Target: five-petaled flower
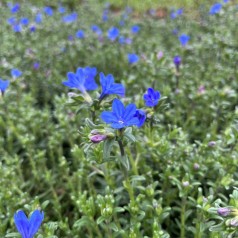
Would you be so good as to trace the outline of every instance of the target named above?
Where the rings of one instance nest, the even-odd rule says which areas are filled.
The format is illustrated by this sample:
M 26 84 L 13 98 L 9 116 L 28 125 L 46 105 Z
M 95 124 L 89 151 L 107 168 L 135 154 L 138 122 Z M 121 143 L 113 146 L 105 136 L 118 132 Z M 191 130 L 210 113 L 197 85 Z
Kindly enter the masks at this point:
M 118 28 L 114 27 L 111 27 L 108 31 L 108 38 L 112 41 L 113 41 L 118 37 L 120 32 Z
M 135 25 L 131 27 L 131 31 L 133 34 L 137 34 L 140 30 L 140 27 L 137 25 Z
M 219 13 L 222 7 L 222 4 L 220 3 L 215 3 L 215 4 L 211 6 L 209 13 L 211 15 L 213 15 Z
M 111 124 L 111 127 L 115 129 L 120 129 L 128 126 L 132 126 L 134 125 L 139 126 L 140 122 L 138 118 L 136 116 L 135 118 L 136 110 L 136 105 L 132 103 L 124 107 L 123 103 L 118 99 L 114 99 L 112 105 L 112 112 L 106 111 L 102 112 L 101 117 L 103 121 L 109 124 Z
M 86 93 L 87 90 L 94 90 L 98 87 L 94 79 L 97 73 L 97 69 L 95 68 L 86 67 L 84 68 L 78 68 L 76 72 L 76 73 L 69 72 L 67 75 L 68 79 L 68 81 L 61 82 L 67 87 L 79 89 L 82 93 Z
M 96 25 L 92 25 L 91 28 L 91 30 L 97 34 L 97 35 L 101 35 L 102 33 L 102 31 L 100 27 Z
M 82 30 L 78 30 L 76 33 L 76 37 L 81 39 L 85 37 L 84 31 Z
M 44 218 L 44 213 L 38 210 L 35 210 L 31 215 L 29 219 L 27 217 L 23 211 L 21 210 L 14 214 L 14 221 L 17 229 L 20 234 L 21 234 L 22 238 L 33 238 L 34 236 L 38 230 Z
M 157 105 L 160 98 L 160 92 L 158 91 L 156 91 L 152 88 L 148 88 L 147 92 L 149 93 L 145 94 L 144 95 L 144 99 L 146 106 L 151 107 L 153 107 Z
M 16 69 L 12 69 L 11 72 L 12 77 L 15 78 L 19 77 L 23 74 L 22 73 L 20 70 Z
M 9 85 L 10 81 L 6 80 L 4 80 L 0 79 L 0 90 L 1 94 L 4 94 L 5 91 Z
M 129 53 L 128 56 L 128 61 L 130 64 L 134 64 L 138 62 L 140 58 L 139 57 L 138 55 L 133 53 Z
M 99 99 L 101 100 L 106 96 L 111 94 L 115 94 L 121 96 L 122 98 L 125 94 L 125 88 L 122 84 L 116 83 L 114 83 L 114 79 L 113 75 L 110 74 L 106 76 L 102 73 L 100 73 L 100 81 L 102 88 L 102 92 Z
M 181 34 L 179 37 L 180 42 L 182 46 L 186 46 L 186 45 L 190 39 L 190 36 L 189 36 L 185 34 Z

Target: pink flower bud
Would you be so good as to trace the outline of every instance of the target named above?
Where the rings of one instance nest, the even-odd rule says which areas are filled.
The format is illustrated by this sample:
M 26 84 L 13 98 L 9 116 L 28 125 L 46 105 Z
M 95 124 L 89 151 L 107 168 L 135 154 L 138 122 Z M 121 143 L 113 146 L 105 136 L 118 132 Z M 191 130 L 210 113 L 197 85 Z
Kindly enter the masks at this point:
M 106 140 L 107 136 L 106 135 L 96 134 L 97 135 L 92 135 L 90 138 L 91 142 L 96 143 L 98 143 L 102 141 Z

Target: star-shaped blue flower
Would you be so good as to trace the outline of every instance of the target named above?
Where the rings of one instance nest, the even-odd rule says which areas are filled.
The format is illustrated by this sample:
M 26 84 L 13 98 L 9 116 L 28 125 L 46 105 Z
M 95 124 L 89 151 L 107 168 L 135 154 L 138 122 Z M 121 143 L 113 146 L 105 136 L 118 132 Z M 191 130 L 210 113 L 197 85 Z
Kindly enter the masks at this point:
M 139 57 L 138 55 L 133 53 L 129 53 L 128 56 L 128 61 L 130 64 L 134 64 L 138 62 L 140 58 Z
M 92 25 L 91 28 L 91 30 L 97 34 L 97 35 L 101 35 L 102 33 L 102 31 L 100 27 L 96 25 Z
M 72 13 L 68 15 L 62 17 L 62 21 L 65 23 L 71 23 L 77 20 L 78 15 L 75 11 L 74 13 Z
M 111 27 L 108 31 L 108 38 L 112 41 L 113 41 L 118 37 L 120 32 L 118 28 L 114 27 Z
M 20 9 L 20 5 L 21 4 L 17 3 L 16 4 L 12 6 L 11 10 L 11 14 L 12 12 L 13 14 L 18 12 Z
M 152 88 L 148 88 L 147 93 L 148 94 L 144 94 L 144 99 L 146 106 L 151 107 L 153 107 L 157 105 L 160 98 L 160 92 L 158 91 L 156 91 Z
M 188 42 L 190 40 L 190 36 L 189 36 L 185 34 L 181 34 L 179 37 L 179 40 L 182 46 L 185 46 Z
M 21 76 L 22 74 L 23 73 L 19 70 L 17 69 L 12 69 L 11 72 L 11 74 L 13 78 L 17 78 Z
M 47 6 L 45 7 L 44 8 L 45 15 L 46 13 L 48 16 L 52 16 L 53 14 L 53 9 L 51 7 Z
M 106 96 L 111 94 L 115 94 L 121 96 L 121 97 L 125 96 L 125 88 L 122 84 L 116 83 L 114 83 L 114 79 L 113 75 L 110 74 L 106 76 L 102 73 L 100 73 L 100 83 L 102 87 L 102 92 L 99 99 L 101 100 Z
M 84 31 L 82 30 L 78 30 L 76 33 L 76 37 L 82 39 L 85 37 Z
M 26 217 L 25 213 L 21 210 L 14 214 L 14 221 L 17 229 L 20 234 L 21 234 L 22 238 L 33 238 L 36 233 L 38 230 L 44 218 L 44 213 L 39 211 L 40 210 L 35 210 L 31 215 L 29 219 Z
M 131 31 L 133 34 L 137 34 L 140 30 L 140 27 L 137 25 L 135 25 L 131 27 Z
M 215 4 L 211 6 L 209 13 L 209 14 L 213 15 L 219 13 L 222 7 L 222 4 L 220 3 L 215 3 Z
M 68 81 L 61 82 L 65 85 L 65 86 L 78 89 L 83 93 L 84 93 L 88 90 L 95 90 L 98 86 L 95 81 L 94 79 L 97 73 L 97 69 L 95 68 L 86 67 L 84 68 L 78 68 L 76 72 L 76 73 L 69 72 L 67 75 L 68 79 Z
M 101 117 L 103 121 L 109 124 L 111 124 L 111 127 L 115 129 L 120 129 L 128 126 L 132 126 L 134 125 L 138 126 L 140 123 L 139 119 L 136 116 L 135 118 L 136 109 L 136 105 L 132 103 L 124 107 L 123 103 L 118 99 L 114 99 L 112 105 L 112 112 L 106 111 L 102 112 Z
M 0 90 L 2 94 L 3 94 L 8 87 L 10 83 L 10 81 L 6 80 L 4 80 L 0 79 Z

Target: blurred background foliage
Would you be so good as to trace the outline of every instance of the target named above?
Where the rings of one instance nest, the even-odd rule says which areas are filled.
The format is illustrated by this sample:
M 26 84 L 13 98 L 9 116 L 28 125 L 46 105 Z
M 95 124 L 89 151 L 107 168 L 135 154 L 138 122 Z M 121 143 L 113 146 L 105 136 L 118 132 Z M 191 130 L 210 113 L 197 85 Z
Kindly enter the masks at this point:
M 1 17 L 0 37 L 1 41 L 0 62 L 1 79 L 10 79 L 10 85 L 0 102 L 0 212 L 0 236 L 16 237 L 12 214 L 18 209 L 23 209 L 28 213 L 37 208 L 41 208 L 45 213 L 45 220 L 37 238 L 44 237 L 131 237 L 198 237 L 222 237 L 215 227 L 211 233 L 210 227 L 215 225 L 218 219 L 208 212 L 215 205 L 226 206 L 234 202 L 230 196 L 234 186 L 238 186 L 237 160 L 238 156 L 238 111 L 237 107 L 238 47 L 237 8 L 230 2 L 218 15 L 208 15 L 210 5 L 215 1 L 206 1 L 207 5 L 201 6 L 202 1 L 197 1 L 195 5 L 190 5 L 193 1 L 159 2 L 161 7 L 169 7 L 168 13 L 161 18 L 147 12 L 155 2 L 149 0 L 146 5 L 140 5 L 138 1 L 113 2 L 107 23 L 102 21 L 102 13 L 105 8 L 105 2 L 86 1 L 80 5 L 75 1 L 64 3 L 70 5 L 65 14 L 71 13 L 71 8 L 78 13 L 78 21 L 68 24 L 62 23 L 62 16 L 57 10 L 59 2 L 45 1 L 24 1 L 21 6 L 21 10 L 16 17 L 28 17 L 33 24 L 36 13 L 43 11 L 38 6 L 50 5 L 54 6 L 54 15 L 50 17 L 43 14 L 43 24 L 36 24 L 36 31 L 31 33 L 27 27 L 21 32 L 14 32 L 7 21 L 12 15 L 4 3 L 0 9 Z M 157 122 L 152 133 L 148 125 L 140 129 L 132 128 L 136 141 L 125 140 L 126 152 L 130 160 L 129 182 L 124 180 L 123 174 L 118 164 L 113 161 L 103 163 L 103 152 L 104 144 L 92 145 L 88 137 L 92 128 L 86 120 L 90 115 L 87 109 L 83 108 L 75 114 L 81 105 L 71 107 L 67 104 L 69 100 L 67 93 L 72 91 L 62 85 L 67 73 L 86 66 L 97 67 L 98 71 L 114 75 L 115 81 L 123 83 L 126 87 L 125 103 L 134 102 L 138 108 L 146 109 L 142 98 L 147 88 L 153 86 L 161 92 L 165 105 L 161 105 L 155 115 Z M 112 26 L 117 26 L 123 36 L 132 38 L 132 44 L 120 44 L 107 38 L 107 31 Z M 139 15 L 133 12 L 123 19 L 128 2 L 144 13 Z M 170 19 L 170 12 L 172 8 L 184 7 L 184 14 L 175 19 Z M 187 47 L 182 47 L 177 37 L 185 32 L 191 37 Z M 140 56 L 139 62 L 132 65 L 128 64 L 127 54 L 133 52 Z M 183 60 L 178 75 L 173 62 L 174 55 L 180 55 Z M 101 39 L 90 29 L 93 24 L 98 24 L 103 32 Z M 24 73 L 17 79 L 11 78 L 11 68 L 18 68 Z M 132 35 L 130 30 L 132 25 L 139 25 L 141 30 L 137 35 Z M 85 39 L 76 39 L 75 34 L 80 28 L 85 31 Z M 113 145 L 111 154 L 117 160 L 119 156 L 118 146 Z M 236 228 L 232 228 L 223 224 L 223 233 L 236 232 Z M 102 123 L 99 116 L 102 110 L 109 110 L 108 104 L 97 112 L 97 125 Z M 196 9 L 196 18 L 190 11 L 190 6 Z M 120 6 L 121 10 L 116 14 L 114 6 Z M 40 63 L 39 69 L 34 68 L 35 61 Z M 163 56 L 159 59 L 158 52 L 163 52 Z M 97 97 L 94 91 L 90 96 Z M 124 26 L 119 24 L 124 19 Z M 95 80 L 99 83 L 98 74 Z

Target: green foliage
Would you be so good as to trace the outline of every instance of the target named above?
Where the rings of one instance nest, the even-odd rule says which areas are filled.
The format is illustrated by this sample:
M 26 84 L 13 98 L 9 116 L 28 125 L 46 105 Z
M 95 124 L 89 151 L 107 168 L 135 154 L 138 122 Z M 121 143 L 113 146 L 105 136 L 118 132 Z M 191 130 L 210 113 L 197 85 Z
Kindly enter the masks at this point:
M 44 17 L 42 24 L 36 25 L 36 32 L 30 33 L 27 28 L 20 33 L 13 32 L 6 20 L 11 16 L 9 9 L 5 5 L 0 8 L 1 24 L 0 78 L 11 80 L 10 86 L 0 98 L 0 237 L 18 237 L 13 221 L 13 216 L 17 209 L 22 209 L 28 213 L 40 207 L 46 215 L 37 237 L 55 238 L 60 237 L 142 238 L 193 237 L 200 238 L 229 237 L 237 235 L 237 228 L 230 226 L 232 217 L 223 219 L 216 213 L 219 207 L 232 207 L 238 209 L 237 194 L 238 178 L 237 167 L 238 145 L 238 124 L 237 93 L 238 31 L 236 22 L 237 10 L 231 3 L 224 6 L 220 14 L 212 16 L 208 15 L 209 8 L 205 6 L 196 11 L 196 19 L 189 17 L 189 12 L 173 20 L 167 18 L 159 20 L 147 14 L 125 18 L 125 27 L 120 27 L 119 22 L 124 12 L 116 13 L 110 10 L 108 23 L 100 21 L 103 5 L 87 2 L 73 9 L 79 13 L 77 22 L 69 24 L 61 23 L 61 14 L 57 12 L 51 17 Z M 97 67 L 98 71 L 114 75 L 116 82 L 122 82 L 126 87 L 126 103 L 132 102 L 147 111 L 147 123 L 141 128 L 132 127 L 118 132 L 108 127 L 100 120 L 100 113 L 104 110 L 109 110 L 111 106 L 112 96 L 99 103 L 98 92 L 89 92 L 93 102 L 86 102 L 81 95 L 67 97 L 68 90 L 62 83 L 66 78 L 66 74 L 84 66 Z M 118 26 L 124 36 L 132 38 L 133 44 L 124 45 L 108 40 L 105 32 L 113 25 Z M 163 96 L 155 109 L 145 107 L 142 98 L 147 88 L 152 86 Z M 192 37 L 187 47 L 181 47 L 177 36 L 172 33 L 174 29 L 179 29 L 179 34 L 186 33 Z M 35 16 L 30 4 L 26 2 L 21 8 L 18 18 L 26 15 L 32 22 Z M 97 144 L 89 140 L 93 130 L 107 135 L 107 139 Z M 137 64 L 129 65 L 127 61 L 127 53 L 136 52 L 141 58 Z M 74 35 L 79 28 L 85 30 L 86 38 L 69 41 L 67 36 Z M 98 24 L 104 32 L 102 40 L 89 28 L 92 24 Z M 182 59 L 181 71 L 176 71 L 173 61 L 174 55 L 180 55 Z M 24 74 L 16 80 L 10 77 L 11 68 L 19 68 Z M 130 27 L 135 24 L 142 28 L 137 35 L 130 34 Z M 40 62 L 39 70 L 32 69 L 35 61 Z M 158 60 L 157 55 L 160 50 L 164 56 Z M 135 5 L 139 1 L 132 1 Z

